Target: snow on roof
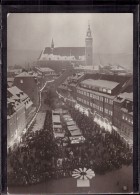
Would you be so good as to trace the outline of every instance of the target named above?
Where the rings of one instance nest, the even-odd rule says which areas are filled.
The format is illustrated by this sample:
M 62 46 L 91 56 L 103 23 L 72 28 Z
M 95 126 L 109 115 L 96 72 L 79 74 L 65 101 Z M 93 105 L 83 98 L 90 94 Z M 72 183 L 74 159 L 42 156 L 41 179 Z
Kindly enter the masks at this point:
M 14 80 L 14 78 L 7 78 L 7 82 L 13 82 Z
M 50 68 L 47 67 L 43 68 L 36 68 L 42 72 L 48 72 L 53 71 L 53 72 L 55 71 Z
M 98 80 L 88 79 L 83 81 L 80 83 L 88 85 L 93 86 L 101 87 L 111 89 L 115 88 L 115 87 L 120 83 L 111 81 L 103 80 Z
M 60 115 L 52 115 L 53 124 L 54 123 L 60 123 Z
M 14 96 L 18 99 L 19 99 L 21 98 L 17 95 L 22 95 L 22 99 L 29 97 L 26 95 L 28 94 L 26 94 L 18 88 L 15 86 L 13 86 L 7 89 L 13 96 Z M 24 96 L 24 97 L 23 98 L 23 96 Z
M 70 132 L 72 136 L 82 135 L 81 134 L 81 133 L 79 129 L 75 130 Z
M 125 92 L 123 94 L 122 92 L 119 96 L 119 97 L 133 101 L 133 92 L 129 93 Z
M 78 127 L 75 125 L 71 126 L 68 126 L 68 130 L 71 131 L 78 130 Z
M 19 74 L 15 77 L 36 77 L 38 75 L 35 73 L 30 74 L 27 72 L 23 72 Z
M 75 122 L 73 121 L 68 121 L 67 124 L 69 126 L 75 125 Z

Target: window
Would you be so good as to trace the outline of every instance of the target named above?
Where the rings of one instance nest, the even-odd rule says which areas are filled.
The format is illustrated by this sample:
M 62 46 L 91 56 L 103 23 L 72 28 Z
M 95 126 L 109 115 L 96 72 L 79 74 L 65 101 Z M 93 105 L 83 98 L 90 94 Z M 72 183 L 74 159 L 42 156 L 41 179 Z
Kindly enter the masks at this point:
M 92 94 L 90 92 L 90 96 L 92 99 Z
M 124 119 L 124 114 L 122 117 L 123 121 Z
M 87 96 L 89 96 L 89 93 L 87 91 Z
M 111 94 L 111 90 L 107 90 L 107 93 Z
M 105 113 L 109 114 L 108 113 L 108 109 L 105 108 Z
M 106 92 L 106 90 L 107 89 L 103 88 L 103 92 Z
M 21 78 L 20 83 L 23 83 L 23 80 Z
M 99 91 L 102 91 L 102 88 L 100 86 Z
M 100 97 L 100 101 L 103 101 L 103 97 Z
M 84 95 L 86 95 L 86 92 L 84 92 Z

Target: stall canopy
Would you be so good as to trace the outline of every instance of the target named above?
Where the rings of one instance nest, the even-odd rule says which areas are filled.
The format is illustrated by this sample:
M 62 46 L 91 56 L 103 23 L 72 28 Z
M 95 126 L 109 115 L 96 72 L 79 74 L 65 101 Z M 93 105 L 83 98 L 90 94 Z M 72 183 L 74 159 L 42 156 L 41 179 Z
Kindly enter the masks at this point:
M 60 115 L 52 115 L 53 123 L 60 123 Z
M 58 128 L 62 128 L 62 127 L 61 123 L 60 125 L 53 125 L 54 129 Z
M 54 137 L 57 138 L 63 138 L 64 137 L 64 133 L 58 133 L 54 132 Z
M 67 126 L 71 126 L 76 125 L 74 121 L 68 121 L 67 124 Z
M 74 131 L 72 131 L 70 132 L 72 136 L 77 136 L 81 135 L 81 133 L 79 129 L 78 129 Z
M 71 126 L 68 126 L 68 130 L 70 131 L 79 130 L 77 126 L 75 125 Z

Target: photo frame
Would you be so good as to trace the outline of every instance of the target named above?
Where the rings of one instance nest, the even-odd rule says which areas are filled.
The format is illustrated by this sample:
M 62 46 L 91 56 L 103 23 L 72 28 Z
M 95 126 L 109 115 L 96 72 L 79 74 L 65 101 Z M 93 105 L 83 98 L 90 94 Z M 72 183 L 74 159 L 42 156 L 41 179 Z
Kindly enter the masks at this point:
M 1 111 L 2 109 L 1 116 L 1 159 L 2 159 L 1 163 L 2 167 L 1 172 L 2 177 L 1 182 L 1 189 L 2 193 L 8 193 L 7 188 L 7 102 L 5 97 L 7 97 L 7 66 L 8 60 L 7 62 L 8 53 L 7 49 L 8 40 L 7 27 L 8 25 L 7 20 L 7 16 L 10 12 L 10 14 L 31 13 L 37 14 L 41 13 L 58 14 L 64 13 L 62 14 L 71 13 L 73 14 L 80 13 L 84 14 L 89 13 L 93 14 L 106 13 L 110 14 L 117 13 L 126 13 L 133 14 L 133 101 L 133 160 L 133 192 L 136 193 L 139 191 L 139 176 L 138 172 L 139 168 L 138 166 L 139 152 L 139 122 L 138 124 L 139 118 L 139 68 L 139 23 L 138 19 L 139 15 L 139 10 L 138 1 L 133 1 L 133 3 L 129 1 L 127 3 L 123 1 L 121 3 L 119 0 L 117 4 L 115 1 L 99 1 L 101 2 L 93 1 L 94 2 L 86 1 L 79 1 L 71 2 L 55 1 L 39 2 L 41 1 L 30 2 L 30 6 L 28 2 L 4 1 L 2 5 L 2 47 L 1 51 L 2 55 L 2 61 L 1 70 L 2 74 L 1 85 L 2 90 L 1 91 Z M 65 190 L 64 193 L 95 193 L 91 191 L 83 191 L 81 190 L 67 192 Z M 41 193 L 38 189 L 38 194 Z M 56 191 L 53 193 L 60 193 Z M 64 103 L 67 101 L 64 99 Z M 98 190 L 96 193 L 100 193 Z M 59 93 L 60 98 L 61 100 L 61 96 Z M 29 193 L 34 193 L 33 191 Z M 85 187 L 83 190 L 87 188 Z

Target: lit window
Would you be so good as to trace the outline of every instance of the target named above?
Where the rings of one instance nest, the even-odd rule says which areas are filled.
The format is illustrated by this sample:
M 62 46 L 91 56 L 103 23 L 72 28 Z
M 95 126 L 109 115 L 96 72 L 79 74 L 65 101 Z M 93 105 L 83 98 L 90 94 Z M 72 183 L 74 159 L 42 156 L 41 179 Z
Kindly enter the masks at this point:
M 23 80 L 21 78 L 20 83 L 23 83 Z
M 106 90 L 107 89 L 103 88 L 103 92 L 106 92 Z
M 107 90 L 107 93 L 111 94 L 111 90 Z
M 124 119 L 124 115 L 123 114 L 122 119 Z

